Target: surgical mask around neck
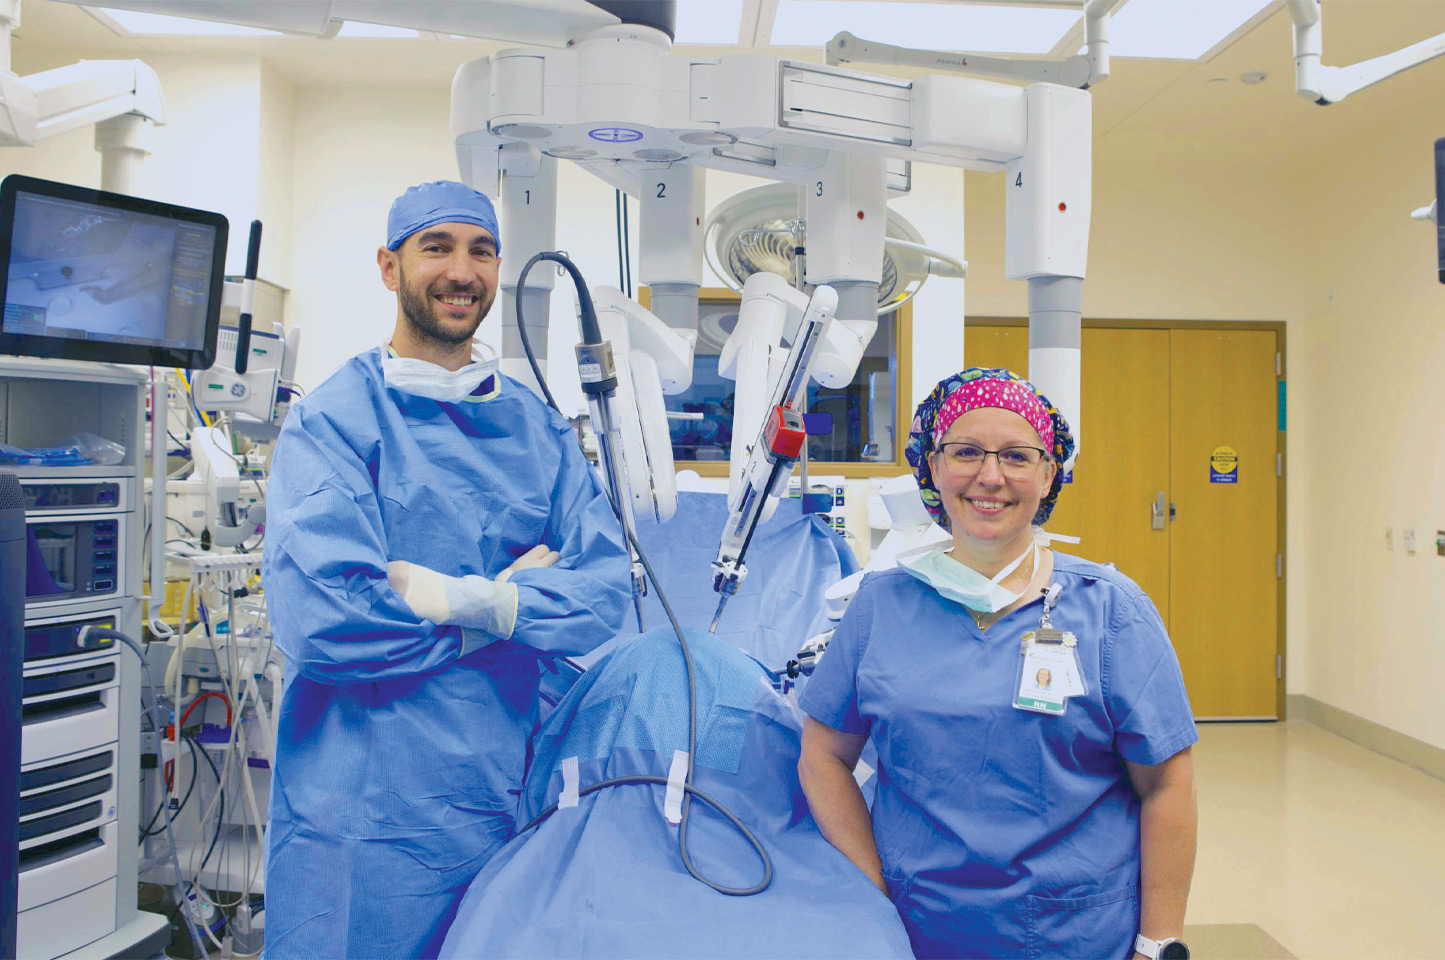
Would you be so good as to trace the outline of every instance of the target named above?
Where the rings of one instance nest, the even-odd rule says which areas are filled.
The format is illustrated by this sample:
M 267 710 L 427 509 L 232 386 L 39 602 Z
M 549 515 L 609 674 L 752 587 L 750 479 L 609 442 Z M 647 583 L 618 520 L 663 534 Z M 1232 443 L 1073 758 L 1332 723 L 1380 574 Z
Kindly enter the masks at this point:
M 1036 540 L 1018 557 L 991 579 L 949 556 L 946 548 L 934 546 L 902 555 L 898 558 L 898 566 L 916 578 L 928 584 L 942 596 L 979 613 L 995 613 L 1006 608 L 1018 600 L 1022 593 L 1007 590 L 1000 585 L 1032 554 L 1037 569 L 1039 547 Z
M 455 371 L 449 371 L 438 365 L 415 358 L 383 356 L 382 365 L 385 384 L 402 392 L 443 402 L 458 402 L 471 394 L 498 371 L 498 359 L 487 356 L 483 345 L 474 343 L 473 362 Z

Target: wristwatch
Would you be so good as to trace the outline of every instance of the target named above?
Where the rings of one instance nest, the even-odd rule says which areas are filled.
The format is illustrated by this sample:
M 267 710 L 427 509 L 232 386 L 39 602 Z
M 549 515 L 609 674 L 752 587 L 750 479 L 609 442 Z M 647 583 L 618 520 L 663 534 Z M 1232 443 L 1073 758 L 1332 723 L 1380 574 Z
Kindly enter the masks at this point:
M 1137 934 L 1135 942 L 1135 950 L 1150 960 L 1189 960 L 1190 956 L 1189 948 L 1183 941 L 1176 938 L 1168 938 L 1158 941 L 1153 940 L 1141 934 Z

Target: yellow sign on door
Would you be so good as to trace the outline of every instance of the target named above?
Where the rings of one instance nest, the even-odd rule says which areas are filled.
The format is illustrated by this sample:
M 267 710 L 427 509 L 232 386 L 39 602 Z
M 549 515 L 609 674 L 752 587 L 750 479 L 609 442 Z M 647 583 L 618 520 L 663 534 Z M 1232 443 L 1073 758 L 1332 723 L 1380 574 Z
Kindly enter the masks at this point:
M 1210 483 L 1216 483 L 1233 484 L 1238 482 L 1238 456 L 1234 448 L 1226 445 L 1221 445 L 1214 448 L 1210 458 Z

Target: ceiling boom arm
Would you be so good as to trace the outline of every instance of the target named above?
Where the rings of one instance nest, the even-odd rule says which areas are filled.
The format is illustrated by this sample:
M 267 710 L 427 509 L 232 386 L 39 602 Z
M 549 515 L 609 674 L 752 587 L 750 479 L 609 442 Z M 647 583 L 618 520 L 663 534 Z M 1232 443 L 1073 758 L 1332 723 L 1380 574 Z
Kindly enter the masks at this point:
M 1085 0 L 1083 6 L 1085 51 L 1062 60 L 1030 59 L 977 55 L 901 47 L 861 39 L 846 31 L 838 33 L 825 47 L 826 63 L 836 65 L 849 62 L 889 64 L 1037 82 L 1048 82 L 1079 88 L 1087 88 L 1109 77 L 1108 29 L 1109 13 L 1118 0 Z
M 1293 38 L 1296 67 L 1296 90 L 1302 96 L 1323 106 L 1338 102 L 1356 92 L 1420 64 L 1445 54 L 1445 32 L 1399 50 L 1346 67 L 1331 67 L 1322 64 L 1322 26 L 1319 0 L 1285 0 L 1293 23 Z

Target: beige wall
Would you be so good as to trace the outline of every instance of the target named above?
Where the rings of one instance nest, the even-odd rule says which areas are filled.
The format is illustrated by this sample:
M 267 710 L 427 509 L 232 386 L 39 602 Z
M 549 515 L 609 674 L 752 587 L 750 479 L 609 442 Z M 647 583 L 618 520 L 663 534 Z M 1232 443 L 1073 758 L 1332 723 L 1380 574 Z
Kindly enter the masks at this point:
M 1308 662 L 1300 692 L 1441 748 L 1445 746 L 1445 560 L 1435 555 L 1436 530 L 1445 529 L 1445 447 L 1441 422 L 1445 399 L 1445 288 L 1438 282 L 1433 225 L 1409 220 L 1411 210 L 1429 203 L 1433 188 L 1432 141 L 1445 133 L 1437 90 L 1433 112 L 1393 114 L 1375 131 L 1316 159 L 1303 184 L 1310 216 L 1304 292 L 1307 313 L 1293 355 L 1292 411 L 1308 438 L 1295 457 L 1297 472 L 1307 475 L 1307 500 L 1292 514 L 1300 536 L 1311 607 Z M 1416 530 L 1418 554 L 1405 553 L 1401 536 L 1407 527 Z M 1386 549 L 1385 529 L 1394 530 L 1394 551 Z

